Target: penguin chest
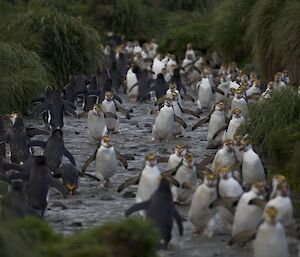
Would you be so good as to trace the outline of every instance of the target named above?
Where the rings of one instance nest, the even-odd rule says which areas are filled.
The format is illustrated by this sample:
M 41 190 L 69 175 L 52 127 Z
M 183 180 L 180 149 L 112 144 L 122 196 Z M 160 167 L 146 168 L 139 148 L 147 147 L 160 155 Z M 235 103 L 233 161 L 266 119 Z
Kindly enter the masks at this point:
M 211 101 L 212 95 L 212 89 L 210 85 L 209 79 L 207 78 L 203 79 L 202 80 L 198 90 L 198 100 L 200 103 L 200 108 L 208 108 Z
M 157 138 L 160 139 L 164 139 L 170 136 L 172 132 L 174 125 L 174 112 L 172 107 L 163 107 L 158 114 L 154 125 L 155 127 L 155 133 Z
M 212 140 L 214 135 L 217 131 L 219 129 L 223 126 L 225 125 L 225 118 L 224 113 L 219 111 L 215 111 L 211 116 L 208 126 L 208 134 L 207 138 L 209 142 L 210 141 Z M 218 141 L 220 141 L 223 135 L 223 133 L 220 133 L 215 140 Z
M 109 101 L 105 100 L 102 102 L 102 106 L 103 112 L 110 112 L 116 114 L 117 114 L 116 106 L 114 102 L 113 101 Z M 113 119 L 115 118 L 107 117 L 109 118 L 105 118 L 107 129 L 111 131 L 112 129 L 112 131 L 116 129 L 117 129 L 118 125 L 118 119 Z
M 254 257 L 287 257 L 289 256 L 288 249 L 288 245 L 287 240 L 283 226 L 279 223 L 275 224 L 276 225 L 269 224 L 265 221 L 259 228 L 253 245 L 254 251 Z
M 208 187 L 204 184 L 203 184 L 199 186 L 194 194 L 189 212 L 189 217 L 192 223 L 196 226 L 206 226 L 208 222 L 211 218 L 213 215 L 213 210 L 209 208 L 210 204 L 217 199 L 217 195 L 216 188 L 210 188 Z
M 282 223 L 285 226 L 292 224 L 294 222 L 293 215 L 293 207 L 291 201 L 292 200 L 288 197 L 277 196 L 277 197 L 269 201 L 266 206 L 267 207 L 271 206 L 276 208 L 278 211 L 277 217 Z
M 102 180 L 106 178 L 108 178 L 112 176 L 116 173 L 116 169 L 118 164 L 115 152 L 113 147 L 107 148 L 101 146 L 97 152 L 95 163 L 95 172 L 97 177 Z
M 239 127 L 245 122 L 244 118 L 240 118 L 238 119 L 233 117 L 228 126 L 228 128 L 226 134 L 226 138 L 232 140 L 233 140 L 234 135 Z
M 145 201 L 149 199 L 158 187 L 159 183 L 160 173 L 159 169 L 155 166 L 156 167 L 152 167 L 146 166 L 142 172 L 141 178 L 138 186 L 137 197 L 137 202 Z
M 92 114 L 89 113 L 87 124 L 88 132 L 88 134 L 91 140 L 94 141 L 99 140 L 104 134 L 106 127 L 106 123 L 104 118 L 105 117 L 101 115 L 100 118 L 98 115 Z
M 174 153 L 170 155 L 167 166 L 167 170 L 173 169 L 173 168 L 177 167 L 177 165 L 181 162 L 182 158 L 183 157 L 180 157 Z
M 227 197 L 238 197 L 243 194 L 243 190 L 240 184 L 234 178 L 230 178 L 225 180 L 223 179 L 221 179 L 219 183 L 219 192 L 220 196 L 224 198 Z
M 256 181 L 264 181 L 265 179 L 265 172 L 263 166 L 259 157 L 253 150 L 247 150 L 249 151 L 245 152 L 243 156 L 242 169 L 243 182 L 247 184 L 249 183 L 253 183 Z
M 212 164 L 212 166 L 213 170 L 217 170 L 222 167 L 225 166 L 230 166 L 234 164 L 235 162 L 235 155 L 233 151 L 231 152 L 226 151 L 228 150 L 220 149 L 217 153 Z

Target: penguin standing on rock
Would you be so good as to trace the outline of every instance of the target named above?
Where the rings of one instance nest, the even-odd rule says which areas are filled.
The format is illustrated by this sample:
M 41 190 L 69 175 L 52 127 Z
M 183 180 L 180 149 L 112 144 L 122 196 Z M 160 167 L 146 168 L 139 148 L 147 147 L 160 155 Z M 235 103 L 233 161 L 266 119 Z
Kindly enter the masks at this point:
M 85 163 L 82 169 L 83 174 L 84 173 L 86 169 L 91 162 L 95 160 L 95 174 L 98 179 L 102 182 L 105 181 L 104 186 L 105 187 L 110 187 L 111 185 L 110 179 L 116 172 L 118 164 L 118 160 L 121 161 L 125 168 L 127 169 L 128 165 L 126 160 L 124 156 L 123 156 L 117 151 L 114 148 L 111 144 L 111 140 L 109 136 L 104 136 L 101 141 L 101 145 L 100 146 L 94 153 Z
M 212 168 L 214 171 L 218 171 L 221 167 L 226 166 L 231 166 L 235 164 L 236 162 L 235 154 L 232 147 L 232 141 L 230 140 L 225 140 L 221 149 L 218 150 L 212 163 Z
M 167 170 L 173 169 L 174 168 L 178 166 L 178 165 L 182 160 L 186 153 L 186 146 L 183 144 L 177 144 L 175 147 L 175 152 L 169 156 L 167 166 Z
M 168 245 L 171 240 L 172 235 L 173 221 L 175 220 L 178 226 L 180 236 L 184 235 L 183 234 L 183 229 L 182 220 L 174 205 L 168 179 L 162 178 L 157 189 L 154 193 L 149 200 L 138 203 L 134 205 L 125 212 L 125 216 L 128 216 L 134 212 L 144 210 L 147 218 L 151 219 L 158 228 L 160 232 L 164 249 L 167 249 Z
M 207 109 L 208 109 L 212 100 L 213 90 L 212 92 L 212 87 L 209 80 L 207 71 L 206 73 L 205 71 L 204 76 L 201 81 L 200 80 L 196 86 L 198 90 L 198 107 L 200 110 L 204 108 Z

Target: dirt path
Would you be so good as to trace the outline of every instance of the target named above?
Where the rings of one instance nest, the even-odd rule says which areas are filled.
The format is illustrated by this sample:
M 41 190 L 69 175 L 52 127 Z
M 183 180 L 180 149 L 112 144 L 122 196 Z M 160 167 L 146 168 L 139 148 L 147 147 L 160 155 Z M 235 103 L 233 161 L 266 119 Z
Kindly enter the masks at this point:
M 158 144 L 150 143 L 152 126 L 154 122 L 156 115 L 149 115 L 149 111 L 153 108 L 153 104 L 139 104 L 129 103 L 128 99 L 125 95 L 121 95 L 124 101 L 124 106 L 134 111 L 130 114 L 134 117 L 129 121 L 123 118 L 120 121 L 121 134 L 113 135 L 112 143 L 121 153 L 134 156 L 134 160 L 129 160 L 129 169 L 126 171 L 121 165 L 112 180 L 113 187 L 108 190 L 99 187 L 98 183 L 87 178 L 81 178 L 80 185 L 76 195 L 65 199 L 56 194 L 52 194 L 45 218 L 57 231 L 66 234 L 79 230 L 112 221 L 116 221 L 124 219 L 124 211 L 135 202 L 135 198 L 126 198 L 116 192 L 117 187 L 126 179 L 139 173 L 143 166 L 145 156 L 149 153 L 157 153 L 166 156 L 173 151 L 174 147 L 177 143 L 184 143 L 188 145 L 197 162 L 214 151 L 205 149 L 206 145 L 207 124 L 191 133 L 191 128 L 197 119 L 190 116 L 185 116 L 184 119 L 188 125 L 185 137 Z M 221 256 L 231 256 L 248 257 L 252 256 L 251 246 L 244 248 L 232 248 L 227 245 L 229 234 L 223 233 L 219 233 L 210 239 L 204 236 L 194 236 L 192 233 L 192 225 L 188 222 L 184 222 L 184 235 L 181 239 L 178 235 L 178 231 L 176 226 L 174 226 L 172 243 L 169 250 L 161 252 L 161 256 L 196 256 L 200 257 Z M 95 146 L 88 143 L 87 134 L 86 123 L 85 119 L 78 120 L 66 117 L 65 121 L 64 136 L 67 149 L 73 154 L 79 169 L 81 168 L 84 162 L 95 150 Z M 184 102 L 185 107 L 196 109 L 196 103 Z M 183 216 L 187 217 L 187 208 L 179 207 L 179 210 Z M 95 166 L 92 163 L 87 171 L 92 172 Z M 135 191 L 135 188 L 129 188 L 129 191 Z M 296 247 L 293 243 L 293 253 Z M 42 126 L 41 120 L 39 123 Z

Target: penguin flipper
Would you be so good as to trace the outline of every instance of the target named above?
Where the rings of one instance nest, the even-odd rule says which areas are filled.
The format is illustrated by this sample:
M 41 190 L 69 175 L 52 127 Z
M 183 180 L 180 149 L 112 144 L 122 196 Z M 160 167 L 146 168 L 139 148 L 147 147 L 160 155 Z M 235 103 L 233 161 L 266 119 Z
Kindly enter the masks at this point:
M 127 217 L 133 213 L 139 211 L 143 210 L 147 210 L 149 206 L 150 202 L 151 201 L 144 201 L 146 202 L 141 202 L 134 205 L 127 210 L 125 212 L 125 216 Z
M 93 179 L 93 180 L 101 182 L 101 180 L 95 176 L 93 175 L 92 174 L 79 172 L 80 177 L 81 176 L 85 176 Z
M 68 158 L 72 165 L 73 164 L 76 168 L 76 164 L 73 156 L 64 146 L 63 152 L 64 156 Z
M 63 196 L 65 198 L 67 198 L 67 194 L 68 194 L 64 186 L 59 180 L 52 177 L 51 177 L 49 182 L 49 186 L 54 188 L 60 192 Z
M 239 197 L 233 197 L 235 198 L 227 197 L 225 198 L 220 198 L 214 201 L 210 204 L 209 208 L 215 208 L 219 206 L 223 206 L 229 210 L 230 212 L 234 214 L 234 206 L 238 203 Z
M 161 173 L 161 175 L 165 177 L 174 176 L 179 168 L 183 165 L 183 161 L 180 161 L 179 163 L 175 168 L 167 170 Z
M 199 115 L 199 113 L 197 113 L 192 110 L 184 108 L 181 108 L 181 109 L 183 113 L 191 115 L 195 117 L 200 118 Z
M 120 96 L 119 96 L 115 94 L 113 95 L 113 99 L 117 100 L 121 105 L 123 102 Z
M 216 93 L 218 93 L 224 96 L 225 96 L 225 92 L 217 87 L 212 87 L 212 90 Z
M 116 156 L 118 160 L 122 163 L 126 170 L 127 168 L 128 170 L 128 164 L 126 159 L 125 156 L 122 155 L 119 151 L 115 151 Z
M 250 200 L 248 204 L 251 205 L 255 205 L 263 209 L 264 209 L 267 203 L 268 202 L 262 199 L 256 198 L 251 200 Z
M 185 101 L 190 101 L 195 102 L 195 100 L 192 96 L 188 95 L 181 95 L 182 99 Z
M 64 111 L 70 114 L 75 118 L 78 118 L 78 115 L 77 114 L 72 107 L 67 104 L 64 103 Z
M 202 161 L 198 164 L 201 165 L 205 166 L 213 162 L 214 159 L 216 154 L 211 154 L 213 155 L 210 155 L 201 160 Z
M 174 121 L 177 122 L 185 129 L 187 128 L 187 126 L 183 119 L 182 119 L 176 115 L 174 113 Z
M 183 236 L 183 230 L 182 219 L 180 215 L 174 206 L 174 213 L 173 211 L 174 218 L 177 224 L 180 236 Z
M 132 185 L 136 185 L 138 184 L 140 180 L 141 174 L 139 175 L 128 179 L 120 185 L 117 191 L 117 192 L 121 192 L 122 191 L 126 188 Z
M 4 164 L 5 170 L 12 170 L 21 171 L 22 173 L 23 169 L 22 165 L 21 165 L 14 163 L 6 163 Z
M 46 148 L 46 146 L 47 142 L 38 140 L 33 140 L 29 142 L 28 147 L 37 146 L 41 147 L 42 148 Z
M 50 109 L 51 104 L 50 103 L 46 101 L 47 102 L 44 102 L 37 106 L 33 112 L 35 116 L 35 117 L 46 112 Z
M 32 137 L 36 135 L 49 135 L 49 133 L 50 132 L 39 129 L 35 128 L 26 128 L 26 132 L 27 136 L 31 138 Z
M 125 115 L 125 117 L 129 120 L 130 120 L 130 116 L 128 111 L 124 108 L 121 106 L 116 104 L 117 111 L 118 111 Z
M 195 124 L 193 125 L 192 130 L 192 131 L 204 124 L 208 122 L 210 118 L 210 116 L 208 116 L 204 118 L 199 121 Z
M 86 173 L 85 172 L 90 163 L 94 161 L 96 159 L 97 151 L 99 149 L 96 149 L 93 154 L 94 155 L 92 155 L 87 159 L 82 168 L 82 173 Z
M 215 140 L 218 135 L 222 132 L 228 128 L 228 124 L 227 124 L 223 126 L 217 130 L 213 136 L 213 140 Z
M 172 176 L 170 176 L 162 175 L 162 177 L 166 179 L 166 181 L 167 179 L 169 183 L 178 188 L 180 187 L 180 183 Z
M 118 118 L 116 114 L 112 112 L 102 112 L 104 113 L 104 117 L 107 118 L 112 118 L 117 120 Z
M 255 229 L 251 230 L 244 231 L 232 237 L 228 243 L 228 245 L 232 245 L 236 244 L 242 246 L 243 246 L 247 243 L 251 241 L 255 238 L 257 230 Z

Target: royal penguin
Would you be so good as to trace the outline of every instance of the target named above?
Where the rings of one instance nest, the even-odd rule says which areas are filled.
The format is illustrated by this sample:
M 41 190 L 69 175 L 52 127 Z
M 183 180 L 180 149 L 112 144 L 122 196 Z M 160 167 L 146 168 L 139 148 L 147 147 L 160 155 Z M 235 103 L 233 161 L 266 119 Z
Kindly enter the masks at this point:
M 106 122 L 105 117 L 100 104 L 95 104 L 92 109 L 88 113 L 87 121 L 88 137 L 91 143 L 95 143 L 99 141 L 101 137 L 107 135 L 108 131 L 106 126 Z
M 286 236 L 284 227 L 280 221 L 278 217 L 278 211 L 276 207 L 272 206 L 268 206 L 264 212 L 264 222 L 259 226 L 253 245 L 254 253 L 254 257 L 289 257 L 288 241 Z
M 179 182 L 180 186 L 179 188 L 175 186 L 172 186 L 172 191 L 174 202 L 176 202 L 182 204 L 190 204 L 194 192 L 193 187 L 195 187 L 197 182 L 197 173 L 196 168 L 194 164 L 194 159 L 192 155 L 188 153 L 184 156 L 182 164 L 177 170 L 175 175 L 175 179 Z M 184 188 L 184 184 L 188 184 L 190 188 Z
M 242 146 L 242 136 L 240 134 L 236 133 L 235 133 L 233 137 L 233 147 L 235 154 L 236 157 L 239 162 L 242 162 L 243 157 L 244 153 L 244 151 L 240 151 L 240 150 Z
M 219 175 L 219 185 L 218 183 L 219 195 L 223 198 L 239 198 L 244 192 L 242 187 L 238 180 L 235 178 L 233 173 L 230 167 L 228 166 L 222 166 L 224 167 L 220 167 L 218 171 Z
M 186 146 L 183 144 L 178 144 L 175 146 L 175 150 L 174 153 L 169 156 L 167 166 L 167 170 L 173 169 L 173 168 L 177 167 L 180 162 L 181 162 L 187 151 Z
M 231 166 L 235 164 L 236 163 L 236 159 L 235 154 L 233 148 L 233 142 L 230 140 L 225 140 L 221 149 L 218 150 L 212 163 L 212 167 L 213 171 L 218 171 L 219 169 L 220 168 L 224 166 Z
M 244 93 L 242 89 L 240 88 L 239 88 L 234 91 L 234 96 L 231 102 L 231 112 L 233 112 L 233 110 L 237 108 L 240 109 L 243 116 L 246 120 L 248 117 L 249 112 L 248 105 L 248 104 L 246 100 L 243 96 Z
M 138 80 L 136 75 L 131 68 L 131 69 L 128 70 L 126 77 L 127 93 L 131 99 L 131 100 L 136 101 L 138 96 L 139 92 Z
M 196 86 L 198 90 L 198 101 L 197 101 L 199 110 L 200 109 L 204 109 L 202 108 L 208 109 L 212 100 L 213 90 L 212 92 L 212 87 L 209 80 L 208 75 L 207 73 L 204 73 L 204 76 L 201 81 L 198 82 Z
M 256 181 L 265 181 L 266 177 L 264 168 L 260 158 L 257 153 L 253 150 L 251 143 L 251 141 L 247 139 L 243 139 L 241 143 L 242 143 L 242 147 L 239 150 L 244 152 L 243 156 L 242 165 L 242 170 L 243 184 L 251 184 L 255 182 Z
M 108 136 L 104 136 L 103 138 L 102 136 L 100 147 L 95 151 L 93 155 L 88 158 L 84 165 L 82 169 L 83 174 L 84 173 L 89 165 L 92 161 L 95 161 L 95 175 L 100 181 L 102 184 L 104 181 L 104 187 L 110 187 L 111 185 L 110 178 L 116 173 L 118 165 L 118 161 L 122 162 L 122 163 L 127 170 L 128 165 L 126 160 L 125 157 L 115 150 L 111 143 L 111 138 Z
M 210 173 L 205 176 L 204 181 L 202 184 L 198 186 L 194 194 L 189 211 L 188 215 L 190 220 L 194 227 L 194 233 L 200 233 L 204 232 L 209 237 L 213 236 L 215 229 L 216 224 L 215 215 L 215 210 L 209 207 L 218 197 L 217 192 L 217 176 L 212 173 Z
M 252 186 L 249 192 L 244 193 L 239 200 L 237 205 L 232 228 L 232 237 L 242 232 L 249 230 L 256 229 L 262 219 L 263 211 L 260 207 L 254 205 L 250 205 L 250 201 L 257 198 L 263 199 L 266 192 L 266 186 L 264 182 L 256 181 Z
M 234 140 L 234 136 L 238 129 L 238 128 L 244 124 L 245 124 L 245 120 L 240 109 L 236 108 L 232 110 L 232 117 L 228 125 L 227 131 L 225 133 L 225 138 L 230 140 Z

